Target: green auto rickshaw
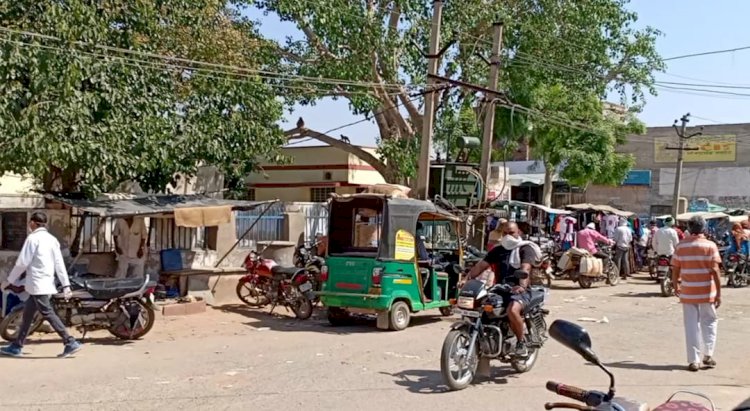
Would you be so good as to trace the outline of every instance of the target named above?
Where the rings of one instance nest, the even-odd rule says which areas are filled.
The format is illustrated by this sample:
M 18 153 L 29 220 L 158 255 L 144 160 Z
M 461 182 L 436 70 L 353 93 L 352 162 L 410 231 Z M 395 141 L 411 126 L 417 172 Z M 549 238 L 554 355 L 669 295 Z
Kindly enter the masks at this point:
M 459 237 L 460 219 L 429 201 L 391 197 L 379 194 L 363 193 L 346 196 L 334 196 L 330 201 L 328 240 L 326 263 L 322 270 L 323 285 L 320 294 L 321 300 L 328 309 L 328 320 L 333 325 L 347 324 L 350 314 L 376 314 L 378 329 L 402 330 L 408 327 L 412 313 L 430 309 L 439 309 L 443 315 L 452 315 L 450 299 L 455 297 L 463 260 Z

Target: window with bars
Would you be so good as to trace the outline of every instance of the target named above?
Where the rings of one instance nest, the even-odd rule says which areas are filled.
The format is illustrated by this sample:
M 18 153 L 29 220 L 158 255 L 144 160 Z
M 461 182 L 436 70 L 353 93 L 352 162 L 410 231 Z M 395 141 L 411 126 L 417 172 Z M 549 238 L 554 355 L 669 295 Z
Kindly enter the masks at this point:
M 256 201 L 256 189 L 254 188 L 249 188 L 247 191 L 247 200 L 250 201 Z
M 310 202 L 326 202 L 328 199 L 330 194 L 335 192 L 335 187 L 315 187 L 310 189 Z
M 166 249 L 184 249 L 203 248 L 206 243 L 205 229 L 177 227 L 172 218 L 150 218 L 145 220 L 149 231 L 148 247 L 153 253 Z M 105 253 L 114 251 L 115 247 L 113 232 L 117 219 L 105 218 L 100 227 L 100 217 L 73 215 L 71 223 L 74 236 L 79 224 L 83 224 L 80 237 L 80 250 L 85 253 Z

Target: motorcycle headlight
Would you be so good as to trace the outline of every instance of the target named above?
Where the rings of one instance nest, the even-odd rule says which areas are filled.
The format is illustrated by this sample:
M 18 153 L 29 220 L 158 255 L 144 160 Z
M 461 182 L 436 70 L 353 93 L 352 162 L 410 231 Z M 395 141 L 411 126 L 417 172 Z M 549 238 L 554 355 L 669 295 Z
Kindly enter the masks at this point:
M 475 299 L 470 297 L 459 297 L 458 300 L 458 304 L 457 304 L 459 308 L 470 309 L 474 309 L 475 301 Z

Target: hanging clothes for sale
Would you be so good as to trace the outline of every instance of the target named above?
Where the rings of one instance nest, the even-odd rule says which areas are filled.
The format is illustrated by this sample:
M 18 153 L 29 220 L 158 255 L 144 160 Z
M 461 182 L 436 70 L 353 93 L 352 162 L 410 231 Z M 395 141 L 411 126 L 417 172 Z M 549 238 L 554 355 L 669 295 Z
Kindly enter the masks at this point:
M 600 228 L 601 226 L 601 233 L 609 238 L 613 238 L 615 231 L 619 224 L 619 217 L 615 215 L 606 215 L 601 218 Z
M 563 252 L 569 249 L 574 246 L 574 242 L 576 237 L 576 231 L 575 229 L 577 220 L 573 217 L 568 216 L 562 219 L 560 230 L 560 239 Z

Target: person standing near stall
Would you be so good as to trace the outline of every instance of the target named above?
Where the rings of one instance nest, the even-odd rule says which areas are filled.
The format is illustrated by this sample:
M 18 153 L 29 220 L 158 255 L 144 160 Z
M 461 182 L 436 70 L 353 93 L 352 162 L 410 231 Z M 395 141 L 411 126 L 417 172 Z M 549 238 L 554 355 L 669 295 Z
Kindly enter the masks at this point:
M 117 220 L 113 234 L 117 256 L 118 264 L 115 278 L 124 278 L 128 277 L 128 272 L 131 266 L 133 267 L 132 277 L 140 278 L 144 276 L 144 271 L 146 251 L 146 242 L 148 234 L 144 219 L 140 218 L 126 217 Z

